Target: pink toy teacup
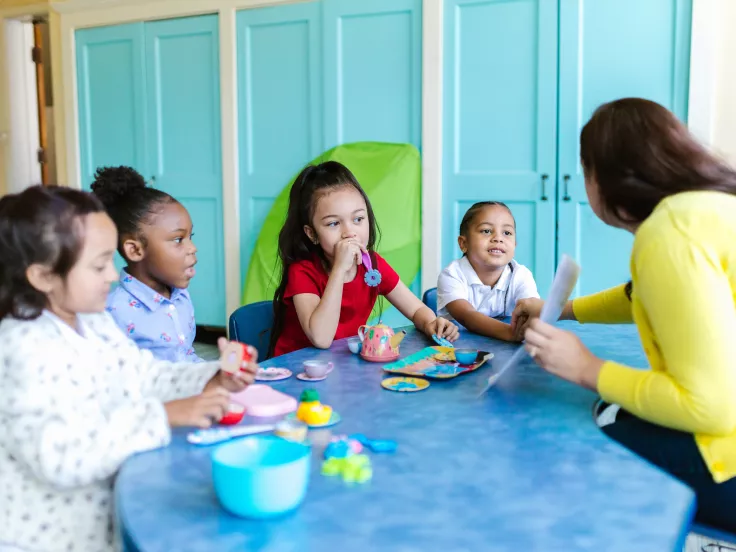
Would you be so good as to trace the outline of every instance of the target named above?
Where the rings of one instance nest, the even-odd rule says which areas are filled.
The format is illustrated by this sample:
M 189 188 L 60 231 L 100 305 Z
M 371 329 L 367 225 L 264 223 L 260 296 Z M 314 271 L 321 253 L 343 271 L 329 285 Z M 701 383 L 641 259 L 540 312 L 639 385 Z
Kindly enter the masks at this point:
M 303 362 L 303 367 L 307 376 L 314 379 L 318 378 L 322 378 L 329 374 L 333 370 L 333 366 L 332 362 L 317 360 L 308 360 Z
M 389 362 L 395 360 L 399 357 L 399 346 L 406 334 L 404 330 L 395 335 L 393 329 L 381 323 L 374 326 L 361 326 L 358 331 L 358 335 L 362 342 L 361 357 L 366 360 L 374 362 Z

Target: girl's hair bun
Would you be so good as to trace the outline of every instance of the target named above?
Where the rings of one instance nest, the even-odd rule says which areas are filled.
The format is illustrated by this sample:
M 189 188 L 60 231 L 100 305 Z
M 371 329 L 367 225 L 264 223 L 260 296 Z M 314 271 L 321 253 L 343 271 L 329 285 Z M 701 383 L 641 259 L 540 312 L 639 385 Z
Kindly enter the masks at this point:
M 101 167 L 96 170 L 95 175 L 95 179 L 91 187 L 94 193 L 108 209 L 114 204 L 124 200 L 146 188 L 146 183 L 142 176 L 136 171 L 130 167 L 124 166 L 117 167 Z

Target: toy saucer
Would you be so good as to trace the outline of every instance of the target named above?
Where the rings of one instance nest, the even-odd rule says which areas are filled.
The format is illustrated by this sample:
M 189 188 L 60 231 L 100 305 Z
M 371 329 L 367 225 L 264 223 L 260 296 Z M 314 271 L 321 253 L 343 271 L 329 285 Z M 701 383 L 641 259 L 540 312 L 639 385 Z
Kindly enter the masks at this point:
M 319 382 L 325 380 L 329 374 L 329 372 L 323 376 L 321 377 L 313 378 L 306 374 L 306 372 L 303 372 L 296 375 L 297 379 L 307 382 Z
M 454 344 L 445 338 L 439 336 L 433 333 L 432 337 L 435 342 L 439 345 L 443 347 L 445 347 L 453 349 L 455 348 Z
M 259 368 L 256 375 L 256 381 L 278 381 L 282 380 L 287 379 L 292 376 L 292 372 L 285 368 L 270 367 L 266 368 Z
M 333 426 L 337 424 L 341 421 L 341 415 L 337 412 L 333 410 L 329 421 L 324 424 L 306 424 L 311 429 L 317 429 L 329 427 Z M 290 421 L 297 420 L 296 413 L 291 413 L 284 418 Z
M 414 392 L 423 390 L 429 387 L 429 382 L 423 379 L 411 377 L 393 377 L 382 380 L 381 385 L 385 389 L 398 392 Z

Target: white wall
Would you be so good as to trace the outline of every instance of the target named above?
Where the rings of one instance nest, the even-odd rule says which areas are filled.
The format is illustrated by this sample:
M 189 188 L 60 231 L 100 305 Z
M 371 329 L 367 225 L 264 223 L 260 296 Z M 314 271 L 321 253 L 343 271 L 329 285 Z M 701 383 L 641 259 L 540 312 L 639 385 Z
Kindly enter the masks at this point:
M 6 175 L 6 186 L 9 193 L 21 191 L 27 187 L 41 182 L 40 166 L 37 161 L 37 153 L 39 146 L 39 127 L 36 97 L 36 85 L 35 66 L 31 59 L 31 50 L 33 46 L 33 29 L 30 23 L 9 19 L 3 21 L 5 44 L 5 58 L 6 76 L 8 87 L 9 109 L 6 128 L 2 130 L 4 136 L 3 145 L 7 150 L 7 158 L 11 160 Z
M 732 0 L 706 0 L 721 3 L 719 17 L 717 18 L 715 55 L 713 61 L 715 68 L 714 97 L 711 144 L 715 150 L 736 165 L 736 35 L 733 30 L 736 26 L 736 1 Z

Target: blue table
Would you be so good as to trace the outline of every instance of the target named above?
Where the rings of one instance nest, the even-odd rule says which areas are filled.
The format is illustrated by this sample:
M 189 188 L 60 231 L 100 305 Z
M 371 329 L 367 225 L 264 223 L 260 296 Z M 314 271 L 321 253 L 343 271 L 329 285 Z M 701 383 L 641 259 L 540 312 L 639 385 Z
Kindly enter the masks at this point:
M 337 369 L 322 383 L 306 384 L 294 378 L 272 385 L 296 397 L 308 385 L 318 389 L 324 402 L 342 414 L 344 421 L 333 429 L 337 433 L 361 432 L 372 438 L 394 438 L 400 445 L 395 455 L 373 455 L 374 479 L 367 486 L 348 487 L 340 480 L 321 476 L 317 450 L 308 495 L 299 512 L 278 521 L 254 522 L 236 518 L 221 510 L 211 487 L 210 449 L 190 446 L 179 431 L 168 448 L 132 457 L 121 469 L 116 486 L 117 514 L 130 545 L 146 552 L 203 550 L 336 551 L 500 551 L 523 550 L 667 551 L 680 550 L 695 507 L 692 491 L 608 440 L 593 423 L 591 412 L 594 394 L 548 375 L 529 361 L 503 378 L 482 400 L 476 397 L 491 367 L 447 381 L 433 381 L 427 390 L 415 393 L 396 393 L 381 389 L 382 368 L 350 354 L 343 340 L 327 351 L 304 350 L 267 362 L 263 366 L 288 366 L 297 373 L 303 359 L 320 358 L 335 361 Z M 645 361 L 633 326 L 582 326 L 566 323 L 599 355 L 643 367 Z M 463 333 L 461 345 L 493 351 L 496 369 L 514 351 L 514 346 Z M 402 356 L 431 344 L 424 336 L 411 331 L 402 344 Z

